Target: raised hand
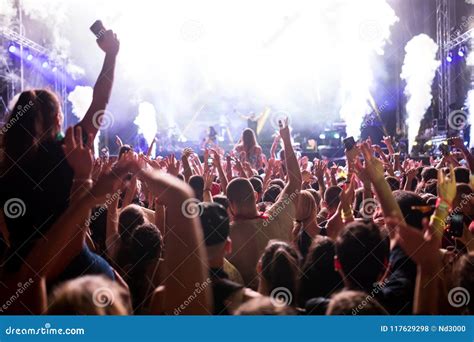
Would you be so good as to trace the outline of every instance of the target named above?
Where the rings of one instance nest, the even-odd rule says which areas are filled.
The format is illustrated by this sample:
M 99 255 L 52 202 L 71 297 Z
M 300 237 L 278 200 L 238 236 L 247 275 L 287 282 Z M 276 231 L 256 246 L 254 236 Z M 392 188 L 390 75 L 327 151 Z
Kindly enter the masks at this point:
M 66 160 L 73 170 L 75 179 L 87 179 L 91 178 L 92 168 L 94 160 L 92 152 L 93 140 L 93 135 L 89 133 L 87 144 L 84 146 L 81 126 L 72 127 L 72 126 L 67 129 L 64 144 L 62 147 L 66 157 Z
M 176 176 L 179 174 L 180 166 L 180 161 L 177 161 L 174 154 L 171 154 L 170 156 L 165 159 L 165 166 L 167 170 L 168 173 L 174 176 Z
M 450 173 L 449 177 L 444 174 L 442 170 L 438 170 L 438 185 L 437 183 L 438 191 L 438 195 L 441 200 L 445 202 L 449 205 L 453 205 L 452 204 L 456 195 L 456 182 L 454 170 L 452 165 L 450 165 Z
M 117 134 L 115 137 L 115 142 L 116 144 L 119 148 L 123 146 L 123 143 L 121 139 Z
M 384 178 L 384 167 L 382 163 L 378 158 L 374 157 L 373 152 L 370 145 L 366 143 L 361 143 L 361 149 L 365 159 L 365 162 L 362 170 L 358 170 L 360 171 L 365 170 L 372 183 L 373 183 L 382 178 Z M 361 166 L 361 164 L 356 164 L 356 168 Z
M 118 39 L 116 34 L 111 30 L 107 30 L 98 40 L 97 38 L 97 42 L 99 46 L 106 54 L 110 55 L 114 55 L 114 56 L 118 54 L 120 47 L 120 43 Z

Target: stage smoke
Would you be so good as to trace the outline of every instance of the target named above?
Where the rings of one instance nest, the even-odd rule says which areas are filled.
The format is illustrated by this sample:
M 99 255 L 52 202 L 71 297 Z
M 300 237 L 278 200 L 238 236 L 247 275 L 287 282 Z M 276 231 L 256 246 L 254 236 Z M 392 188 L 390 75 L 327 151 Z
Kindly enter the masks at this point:
M 408 129 L 409 152 L 415 141 L 419 131 L 420 123 L 431 103 L 432 97 L 432 85 L 435 75 L 436 69 L 440 66 L 440 61 L 436 60 L 436 55 L 438 50 L 438 46 L 430 37 L 425 34 L 421 34 L 414 37 L 406 44 L 405 49 L 406 54 L 400 77 L 406 82 L 405 90 L 404 92 L 408 99 L 406 106 L 406 125 Z
M 73 114 L 77 117 L 79 121 L 82 120 L 90 106 L 92 101 L 93 93 L 93 88 L 88 86 L 76 86 L 74 90 L 68 95 L 68 101 L 70 101 L 72 106 L 72 110 Z M 95 137 L 94 144 L 94 154 L 96 157 L 99 156 L 99 149 L 100 133 L 100 129 Z
M 472 89 L 468 91 L 468 92 L 465 104 L 468 109 L 469 113 L 470 131 L 470 147 L 474 147 L 474 89 Z
M 157 127 L 156 112 L 155 108 L 151 103 L 147 102 L 143 102 L 139 104 L 138 110 L 138 114 L 134 121 L 134 122 L 138 127 L 138 132 L 142 134 L 147 142 L 149 147 L 152 142 L 157 132 Z M 152 155 L 155 153 L 152 151 Z

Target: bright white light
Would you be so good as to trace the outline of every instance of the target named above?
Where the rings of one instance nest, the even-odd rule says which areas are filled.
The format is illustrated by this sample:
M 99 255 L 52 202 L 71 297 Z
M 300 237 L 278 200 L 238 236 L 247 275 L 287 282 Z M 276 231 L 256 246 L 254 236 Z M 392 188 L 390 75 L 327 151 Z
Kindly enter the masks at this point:
M 121 46 L 114 97 L 145 100 L 152 102 L 160 115 L 160 125 L 167 126 L 176 122 L 181 130 L 189 123 L 193 115 L 205 104 L 207 109 L 197 121 L 205 119 L 217 122 L 220 115 L 228 115 L 234 128 L 247 123 L 232 114 L 236 108 L 238 112 L 259 112 L 268 107 L 274 110 L 292 112 L 293 128 L 307 128 L 309 123 L 324 123 L 338 119 L 338 114 L 347 121 L 349 134 L 358 135 L 363 116 L 368 111 L 367 98 L 379 66 L 374 62 L 377 54 L 382 54 L 392 26 L 398 19 L 386 0 L 273 0 L 234 0 L 224 1 L 202 0 L 151 1 L 147 0 L 67 0 L 24 0 L 25 15 L 50 23 L 57 52 L 69 46 L 74 62 L 92 74 L 100 68 L 101 54 L 96 52 L 95 39 L 86 29 L 97 19 L 101 19 L 107 28 L 113 28 L 121 40 Z M 186 134 L 191 139 L 195 138 L 209 123 L 202 123 Z M 324 113 L 330 113 L 329 121 Z
M 151 144 L 157 132 L 157 127 L 156 112 L 155 108 L 151 103 L 147 102 L 143 102 L 139 104 L 138 113 L 137 117 L 136 117 L 134 122 L 138 127 L 139 133 L 143 134 L 143 135 L 149 146 Z M 154 153 L 152 150 L 152 155 Z

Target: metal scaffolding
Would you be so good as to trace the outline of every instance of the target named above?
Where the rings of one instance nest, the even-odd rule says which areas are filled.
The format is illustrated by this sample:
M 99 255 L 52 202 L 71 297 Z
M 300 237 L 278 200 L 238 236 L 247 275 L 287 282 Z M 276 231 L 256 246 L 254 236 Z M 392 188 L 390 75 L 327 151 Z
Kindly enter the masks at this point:
M 438 128 L 441 130 L 445 130 L 447 125 L 446 122 L 449 112 L 450 96 L 450 69 L 447 59 L 450 47 L 450 9 L 449 0 L 436 0 L 436 20 L 437 42 L 439 48 L 438 53 L 438 57 L 441 63 L 440 67 L 437 70 L 436 81 L 437 79 L 437 96 L 438 114 Z

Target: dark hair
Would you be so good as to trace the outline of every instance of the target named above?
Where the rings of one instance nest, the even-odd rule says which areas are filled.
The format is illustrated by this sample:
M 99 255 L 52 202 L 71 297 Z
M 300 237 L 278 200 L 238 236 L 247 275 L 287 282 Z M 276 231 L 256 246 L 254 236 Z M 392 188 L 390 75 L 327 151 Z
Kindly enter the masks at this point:
M 230 208 L 229 207 L 229 202 L 228 198 L 224 195 L 217 195 L 213 196 L 213 201 L 221 205 L 226 209 Z
M 431 194 L 435 196 L 437 196 L 437 180 L 432 179 L 425 183 L 425 185 L 423 191 L 425 193 Z
M 119 216 L 119 234 L 122 242 L 127 244 L 130 240 L 134 230 L 139 226 L 145 223 L 145 220 L 143 210 L 137 205 L 132 204 L 122 209 Z
M 401 210 L 407 224 L 419 229 L 423 228 L 422 227 L 422 220 L 426 216 L 421 210 L 412 209 L 413 206 L 422 206 L 427 205 L 423 198 L 414 192 L 401 190 L 393 192 L 394 197 L 398 204 Z
M 129 272 L 128 283 L 132 297 L 133 311 L 140 312 L 147 304 L 150 292 L 154 291 L 155 287 L 151 286 L 147 278 L 147 269 L 154 261 L 158 268 L 158 261 L 161 256 L 163 247 L 163 239 L 160 231 L 153 223 L 146 223 L 136 228 L 133 232 L 130 243 L 129 254 L 129 260 L 128 264 L 132 265 Z
M 263 183 L 259 178 L 253 177 L 249 179 L 250 183 L 251 183 L 254 190 L 256 192 L 259 194 L 261 194 L 263 190 Z
M 436 168 L 432 167 L 425 167 L 421 173 L 421 177 L 424 182 L 426 182 L 432 179 L 434 179 L 436 180 L 438 176 L 438 171 Z
M 340 201 L 339 196 L 342 191 L 342 188 L 338 186 L 329 186 L 324 193 L 324 200 L 329 208 L 333 209 L 338 207 Z
M 366 290 L 371 290 L 373 285 L 384 271 L 384 265 L 388 261 L 390 250 L 390 244 L 388 236 L 383 232 L 379 228 L 373 221 L 356 221 L 347 225 L 345 230 L 339 235 L 336 241 L 336 254 L 341 266 L 346 281 L 346 285 L 353 289 Z
M 189 184 L 193 190 L 196 198 L 200 201 L 203 201 L 204 184 L 204 180 L 202 176 L 198 175 L 192 175 L 189 180 Z
M 285 186 L 285 182 L 281 179 L 277 178 L 272 180 L 269 182 L 269 185 L 277 185 L 281 188 L 283 189 Z
M 357 291 L 352 291 L 343 291 L 334 295 L 330 301 L 326 313 L 328 315 L 388 315 L 388 313 L 378 301 L 373 296 L 363 292 Z
M 313 198 L 314 197 L 318 211 L 318 213 L 321 207 L 321 197 L 320 193 L 316 190 L 312 188 L 306 190 L 312 194 Z
M 211 246 L 219 244 L 225 242 L 229 235 L 229 220 L 227 212 L 224 207 L 217 203 L 212 203 L 204 202 L 198 204 L 199 208 L 200 218 L 202 229 L 203 229 L 204 239 L 206 246 Z
M 1 143 L 4 155 L 2 162 L 2 168 L 7 169 L 21 158 L 22 162 L 28 162 L 32 156 L 36 153 L 40 141 L 53 141 L 59 132 L 57 125 L 57 116 L 61 111 L 60 105 L 56 95 L 49 90 L 41 89 L 37 89 L 22 92 L 9 115 L 4 127 L 5 128 Z
M 263 202 L 268 202 L 275 203 L 278 197 L 282 190 L 282 189 L 280 186 L 276 185 L 272 185 L 268 187 L 268 189 L 264 192 L 263 199 L 262 197 Z
M 464 183 L 469 184 L 470 182 L 470 172 L 467 168 L 463 167 L 456 167 L 455 169 L 454 167 L 455 178 L 457 183 Z
M 342 279 L 340 275 L 334 268 L 335 246 L 334 242 L 328 237 L 317 236 L 309 250 L 300 275 L 300 281 L 299 302 L 302 306 L 309 299 L 317 297 L 329 297 L 330 295 L 343 287 Z
M 397 177 L 391 176 L 386 176 L 385 179 L 389 185 L 391 189 L 391 191 L 400 190 L 400 181 Z
M 256 138 L 255 132 L 251 129 L 247 128 L 243 130 L 241 140 L 241 144 L 244 149 L 244 150 L 247 154 L 250 150 L 250 149 L 258 145 Z
M 292 305 L 296 299 L 298 272 L 299 257 L 295 249 L 285 242 L 273 240 L 270 240 L 261 257 L 262 274 L 261 275 L 268 285 L 268 290 L 270 294 L 275 289 L 280 287 L 288 290 L 291 294 L 290 302 L 286 304 Z

